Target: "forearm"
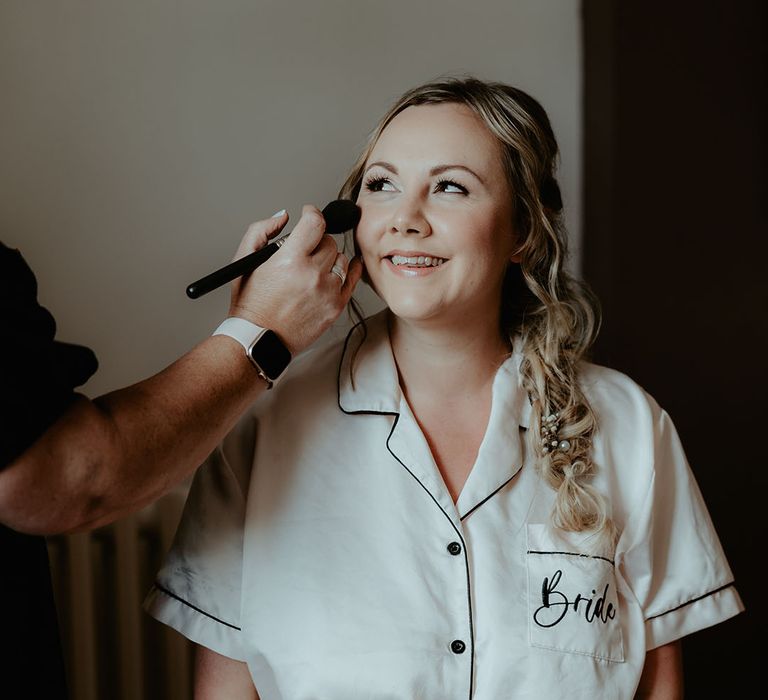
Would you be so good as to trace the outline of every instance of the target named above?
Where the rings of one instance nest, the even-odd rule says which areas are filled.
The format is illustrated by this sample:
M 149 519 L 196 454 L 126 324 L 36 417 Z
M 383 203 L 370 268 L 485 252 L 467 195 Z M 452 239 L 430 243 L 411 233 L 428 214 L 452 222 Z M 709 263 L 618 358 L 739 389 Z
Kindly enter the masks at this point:
M 144 381 L 90 401 L 80 398 L 37 442 L 0 473 L 0 521 L 20 531 L 42 534 L 73 531 L 105 524 L 156 499 L 190 474 L 222 439 L 245 410 L 266 387 L 236 342 L 225 336 L 210 337 L 160 373 Z
M 247 664 L 220 655 L 202 646 L 196 646 L 194 677 L 194 696 L 196 700 L 260 700 L 250 675 Z
M 157 376 L 91 401 L 81 398 L 15 461 L 0 472 L 0 522 L 23 532 L 46 534 L 66 532 L 99 526 L 146 505 L 189 475 L 213 449 L 266 386 L 248 360 L 241 345 L 230 337 L 216 336 L 207 339 Z M 321 212 L 312 206 L 305 206 L 303 216 L 279 252 L 252 274 L 233 281 L 230 314 L 274 331 L 293 355 L 310 345 L 331 325 L 345 307 L 362 272 L 361 260 L 350 262 L 345 280 L 332 272 L 332 267 L 345 261 L 332 238 L 324 233 L 325 225 Z M 261 248 L 285 226 L 288 216 L 284 213 L 250 226 L 235 257 L 240 258 Z
M 651 650 L 647 654 L 639 686 L 634 700 L 683 700 L 683 677 L 681 641 L 676 641 Z

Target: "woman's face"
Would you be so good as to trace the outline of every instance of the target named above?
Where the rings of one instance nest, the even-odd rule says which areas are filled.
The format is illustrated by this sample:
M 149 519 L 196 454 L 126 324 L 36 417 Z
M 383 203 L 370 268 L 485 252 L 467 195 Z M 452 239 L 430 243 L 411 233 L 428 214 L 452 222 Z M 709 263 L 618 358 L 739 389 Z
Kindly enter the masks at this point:
M 466 107 L 455 103 L 409 107 L 394 118 L 381 135 L 368 159 L 358 200 L 363 213 L 355 234 L 373 287 L 397 317 L 408 320 L 459 323 L 475 322 L 486 317 L 489 323 L 498 324 L 503 277 L 515 249 L 512 196 L 503 168 L 499 144 L 477 117 Z

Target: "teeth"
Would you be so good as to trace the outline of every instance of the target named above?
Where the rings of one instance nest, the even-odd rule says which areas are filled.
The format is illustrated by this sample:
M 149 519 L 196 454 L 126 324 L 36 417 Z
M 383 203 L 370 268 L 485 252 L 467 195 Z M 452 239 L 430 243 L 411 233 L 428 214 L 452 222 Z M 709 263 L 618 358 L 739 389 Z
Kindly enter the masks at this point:
M 444 263 L 446 259 L 428 256 L 415 256 L 409 257 L 398 255 L 394 255 L 390 257 L 394 265 L 426 266 L 438 266 Z

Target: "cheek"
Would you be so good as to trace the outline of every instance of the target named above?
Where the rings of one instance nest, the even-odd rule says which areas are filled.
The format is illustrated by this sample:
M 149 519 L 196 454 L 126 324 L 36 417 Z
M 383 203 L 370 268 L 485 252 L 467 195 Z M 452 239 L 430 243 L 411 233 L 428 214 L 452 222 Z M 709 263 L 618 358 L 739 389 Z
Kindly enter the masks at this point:
M 467 229 L 469 233 L 468 243 L 472 246 L 473 252 L 479 262 L 485 263 L 505 255 L 506 251 L 511 251 L 512 245 L 511 235 L 508 225 L 502 225 L 498 219 L 490 217 L 484 220 L 467 221 Z
M 381 254 L 380 245 L 381 232 L 383 231 L 381 217 L 376 217 L 374 213 L 367 206 L 362 208 L 361 218 L 355 230 L 355 248 L 356 252 L 362 255 L 364 259 L 371 263 Z
M 363 214 L 353 233 L 354 246 L 356 254 L 363 254 L 370 250 L 370 240 L 369 227 Z
M 358 229 L 354 237 L 355 247 L 355 254 L 361 256 L 363 260 L 371 263 L 373 259 L 374 253 L 369 236 L 368 237 Z
M 376 254 L 372 246 L 372 238 L 369 228 L 362 219 L 353 233 L 354 252 L 356 256 L 361 257 L 364 264 L 363 270 L 362 281 L 376 290 L 368 271 L 368 267 L 375 264 Z
M 473 248 L 472 264 L 467 273 L 466 283 L 475 286 L 478 279 L 482 279 L 485 286 L 494 286 L 502 280 L 510 263 L 514 241 L 512 234 L 508 229 L 502 230 L 489 228 L 476 237 Z
M 492 260 L 497 262 L 502 261 L 508 263 L 515 249 L 516 238 L 508 219 L 504 217 L 494 217 L 493 221 L 489 223 L 482 241 L 480 245 L 483 250 L 483 254 Z

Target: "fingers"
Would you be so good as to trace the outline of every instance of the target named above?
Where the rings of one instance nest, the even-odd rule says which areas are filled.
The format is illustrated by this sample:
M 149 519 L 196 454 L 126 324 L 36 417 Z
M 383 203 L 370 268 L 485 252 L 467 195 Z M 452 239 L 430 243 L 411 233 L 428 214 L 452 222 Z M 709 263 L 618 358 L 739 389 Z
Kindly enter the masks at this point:
M 325 222 L 318 208 L 308 205 L 303 208 L 302 216 L 293 231 L 276 254 L 250 274 L 233 281 L 230 316 L 239 316 L 276 332 L 294 354 L 306 348 L 333 324 L 349 301 L 364 268 L 359 257 L 352 260 L 339 251 L 335 239 L 325 232 Z M 265 244 L 287 224 L 287 216 L 282 211 L 277 217 L 251 225 L 238 251 L 238 257 L 252 252 Z
M 349 263 L 345 254 L 339 251 L 336 256 L 334 263 L 331 269 L 331 273 L 340 279 L 340 286 L 344 285 L 347 275 L 347 271 Z
M 235 254 L 233 260 L 237 260 L 261 248 L 265 245 L 283 229 L 289 218 L 285 210 L 281 210 L 268 219 L 262 220 L 254 223 L 249 226 Z
M 316 266 L 323 271 L 328 271 L 334 263 L 339 252 L 336 242 L 330 235 L 324 234 L 313 253 L 310 256 Z
M 348 303 L 357 284 L 361 278 L 363 273 L 363 264 L 361 258 L 356 256 L 351 261 L 348 265 L 346 277 L 345 281 L 341 288 L 340 292 L 343 305 Z
M 311 205 L 303 205 L 301 218 L 283 247 L 293 251 L 297 254 L 309 255 L 313 253 L 320 243 L 323 238 L 325 231 L 325 221 L 320 210 Z

